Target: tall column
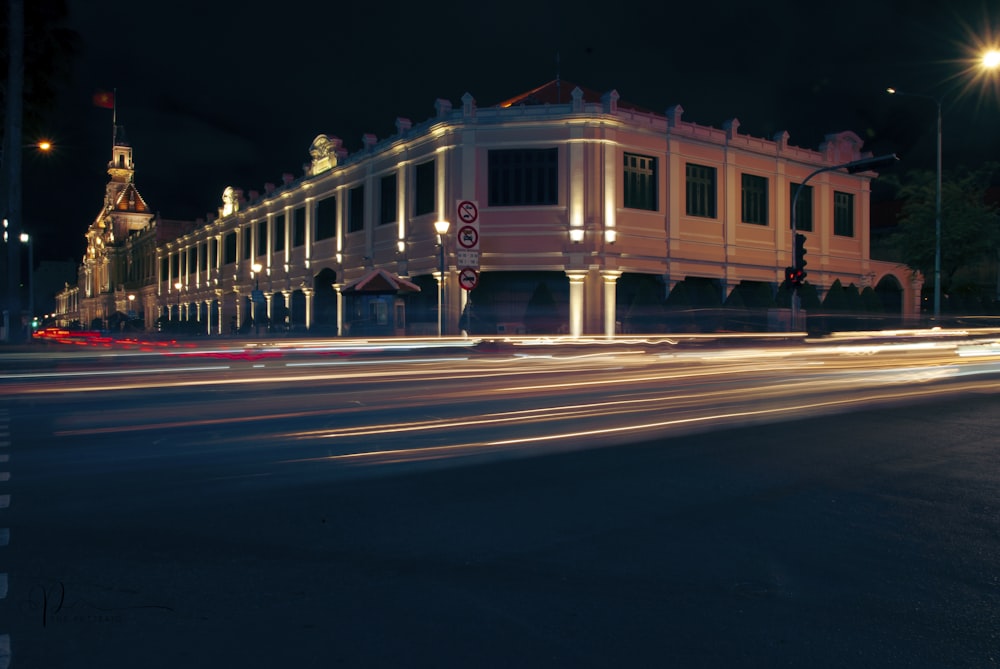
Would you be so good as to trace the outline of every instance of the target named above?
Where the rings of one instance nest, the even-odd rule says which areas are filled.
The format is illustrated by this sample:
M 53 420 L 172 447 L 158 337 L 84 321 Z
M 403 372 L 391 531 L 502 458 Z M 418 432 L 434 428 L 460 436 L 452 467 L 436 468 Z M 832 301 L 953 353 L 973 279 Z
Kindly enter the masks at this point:
M 212 333 L 212 299 L 205 299 L 204 302 L 206 313 L 206 334 L 211 335 Z
M 223 301 L 221 296 L 220 291 L 216 291 L 217 319 L 217 333 L 221 335 L 223 332 Z
M 281 291 L 285 302 L 286 312 L 286 324 L 289 331 L 290 331 L 293 324 L 292 299 L 291 301 L 292 292 L 289 288 Z
M 264 295 L 265 299 L 265 310 L 266 322 L 269 328 L 273 327 L 273 293 L 268 293 Z
M 343 307 L 344 303 L 342 290 L 343 284 L 335 284 L 334 287 L 336 294 L 336 309 L 337 319 L 336 332 L 337 336 L 343 336 Z
M 623 272 L 615 270 L 602 270 L 601 272 L 604 282 L 604 333 L 606 337 L 613 338 L 616 333 L 616 283 Z
M 581 336 L 583 332 L 584 292 L 584 282 L 587 275 L 587 271 L 577 270 L 566 270 L 565 272 L 570 282 L 569 309 L 569 331 L 571 337 L 577 337 Z
M 307 331 L 311 329 L 313 318 L 313 304 L 314 290 L 307 288 L 302 288 L 305 298 L 305 326 Z

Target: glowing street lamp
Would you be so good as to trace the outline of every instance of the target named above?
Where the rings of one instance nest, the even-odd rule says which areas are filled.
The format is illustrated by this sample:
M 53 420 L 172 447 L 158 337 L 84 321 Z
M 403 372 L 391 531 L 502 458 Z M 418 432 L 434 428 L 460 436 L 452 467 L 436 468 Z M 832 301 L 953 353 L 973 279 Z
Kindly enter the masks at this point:
M 28 245 L 29 260 L 28 277 L 28 313 L 29 323 L 34 323 L 34 272 L 33 247 L 33 238 L 27 233 L 21 232 L 19 236 L 19 241 Z
M 6 294 L 0 297 L 6 304 L 2 307 L 3 314 L 4 334 L 8 342 L 18 343 L 24 335 L 21 325 L 21 300 L 20 291 L 22 266 L 21 259 L 21 250 L 18 244 L 9 242 L 18 240 L 29 245 L 29 257 L 33 248 L 32 239 L 22 232 L 22 151 L 34 148 L 48 153 L 52 148 L 51 142 L 45 141 L 30 145 L 21 144 L 20 119 L 21 112 L 19 104 L 15 113 L 10 113 L 4 131 L 5 137 L 0 147 L 0 213 L 3 219 L 2 239 L 7 246 L 6 281 Z M 19 99 L 21 94 L 8 90 L 8 99 Z M 33 320 L 33 300 L 29 299 L 29 318 Z M 29 271 L 29 287 L 33 298 L 33 288 L 30 284 L 30 279 L 33 275 L 33 266 Z M 15 116 L 19 121 L 14 123 Z
M 993 49 L 985 52 L 982 56 L 981 65 L 984 69 L 993 70 L 1000 68 L 1000 50 Z
M 439 269 L 440 277 L 438 285 L 438 335 L 443 336 L 445 329 L 445 310 L 444 306 L 445 292 L 446 253 L 445 248 L 445 238 L 450 227 L 450 222 L 446 220 L 439 220 L 434 222 L 434 227 L 437 234 L 437 243 L 439 250 Z
M 181 319 L 180 300 L 180 291 L 183 284 L 179 281 L 174 283 L 174 287 L 177 293 L 177 317 L 178 323 Z
M 252 274 L 256 281 L 255 285 L 255 289 L 252 295 L 253 312 L 252 310 L 256 331 L 256 336 L 259 337 L 259 306 L 261 298 L 259 280 L 259 276 L 262 266 L 260 263 L 253 263 L 251 266 Z

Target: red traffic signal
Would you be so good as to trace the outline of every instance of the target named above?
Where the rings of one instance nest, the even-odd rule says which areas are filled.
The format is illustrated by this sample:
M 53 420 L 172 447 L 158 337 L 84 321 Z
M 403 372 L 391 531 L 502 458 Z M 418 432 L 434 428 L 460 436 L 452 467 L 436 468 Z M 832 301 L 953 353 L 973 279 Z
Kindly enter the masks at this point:
M 785 279 L 788 284 L 793 287 L 800 287 L 804 283 L 806 272 L 800 268 L 790 267 L 785 267 Z

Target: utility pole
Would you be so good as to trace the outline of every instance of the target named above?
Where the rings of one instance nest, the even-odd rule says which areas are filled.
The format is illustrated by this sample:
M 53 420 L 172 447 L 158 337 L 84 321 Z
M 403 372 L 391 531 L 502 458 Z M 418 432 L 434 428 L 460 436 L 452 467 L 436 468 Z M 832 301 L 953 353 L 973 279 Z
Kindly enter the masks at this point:
M 7 258 L 6 281 L 3 310 L 6 314 L 7 340 L 12 343 L 20 343 L 24 338 L 21 308 L 21 272 L 22 190 L 21 186 L 23 93 L 24 61 L 24 0 L 8 0 L 8 52 L 9 64 L 7 81 L 6 118 L 3 139 L 2 163 L 3 167 L 3 218 L 6 222 L 5 230 Z

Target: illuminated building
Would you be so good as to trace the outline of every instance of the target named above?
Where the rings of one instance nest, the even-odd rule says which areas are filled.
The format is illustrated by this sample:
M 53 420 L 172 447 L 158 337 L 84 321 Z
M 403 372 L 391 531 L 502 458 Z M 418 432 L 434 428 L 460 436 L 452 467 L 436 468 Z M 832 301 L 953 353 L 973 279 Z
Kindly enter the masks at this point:
M 158 245 L 193 228 L 193 223 L 163 220 L 154 215 L 134 183 L 135 169 L 131 147 L 122 126 L 114 126 L 112 158 L 108 165 L 109 180 L 101 209 L 85 233 L 87 245 L 82 262 L 79 266 L 77 285 L 68 285 L 56 295 L 55 323 L 64 326 L 78 324 L 83 328 L 106 329 L 121 329 L 129 321 L 136 321 L 144 329 L 154 329 L 158 313 L 156 259 Z
M 233 325 L 245 328 L 255 314 L 268 325 L 340 335 L 425 334 L 437 332 L 440 307 L 444 334 L 456 334 L 471 322 L 475 333 L 612 334 L 620 330 L 671 329 L 670 321 L 636 317 L 644 303 L 660 304 L 681 285 L 710 291 L 719 304 L 750 285 L 775 294 L 794 253 L 790 211 L 793 189 L 815 170 L 864 158 L 861 139 L 852 132 L 831 133 L 816 151 L 792 146 L 786 132 L 766 140 L 742 134 L 736 118 L 716 129 L 686 121 L 679 105 L 657 114 L 622 102 L 615 90 L 602 95 L 557 80 L 496 106 L 480 108 L 468 93 L 456 109 L 447 100 L 436 100 L 434 116 L 419 124 L 397 118 L 395 134 L 380 140 L 367 133 L 360 151 L 349 154 L 337 137 L 319 134 L 309 148 L 311 161 L 300 178 L 289 174 L 260 192 L 226 188 L 218 216 L 157 247 L 155 293 L 160 314 L 196 323 L 205 333 L 226 334 Z M 800 196 L 797 227 L 808 239 L 808 282 L 821 295 L 835 283 L 872 288 L 894 316 L 917 317 L 920 281 L 901 265 L 869 259 L 870 173 L 851 174 L 838 170 L 817 175 Z M 477 203 L 480 242 L 478 286 L 469 292 L 460 285 L 457 248 L 458 202 Z M 449 221 L 442 258 L 434 223 Z M 445 266 L 443 291 L 437 291 L 441 264 Z

